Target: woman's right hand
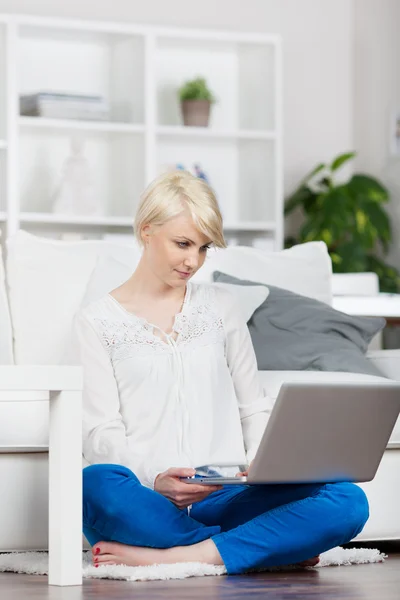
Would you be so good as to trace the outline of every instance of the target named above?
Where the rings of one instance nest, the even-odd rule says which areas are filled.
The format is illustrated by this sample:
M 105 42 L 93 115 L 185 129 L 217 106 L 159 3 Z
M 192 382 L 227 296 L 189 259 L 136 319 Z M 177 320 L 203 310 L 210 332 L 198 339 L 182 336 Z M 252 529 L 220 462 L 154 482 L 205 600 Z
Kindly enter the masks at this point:
M 181 481 L 180 477 L 191 477 L 195 474 L 195 470 L 190 468 L 171 468 L 156 477 L 154 484 L 154 490 L 163 495 L 176 505 L 179 509 L 183 509 L 193 504 L 202 500 L 210 494 L 223 488 L 220 486 L 189 484 Z

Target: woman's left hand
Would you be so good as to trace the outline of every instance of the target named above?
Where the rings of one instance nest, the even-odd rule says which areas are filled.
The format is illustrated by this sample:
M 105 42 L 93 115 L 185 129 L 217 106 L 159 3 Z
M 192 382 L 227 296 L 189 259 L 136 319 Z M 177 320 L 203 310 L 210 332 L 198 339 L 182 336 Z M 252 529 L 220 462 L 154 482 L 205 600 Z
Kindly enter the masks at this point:
M 247 470 L 243 472 L 239 472 L 234 476 L 238 477 L 247 476 L 248 474 L 248 472 L 251 466 L 253 461 L 252 460 Z

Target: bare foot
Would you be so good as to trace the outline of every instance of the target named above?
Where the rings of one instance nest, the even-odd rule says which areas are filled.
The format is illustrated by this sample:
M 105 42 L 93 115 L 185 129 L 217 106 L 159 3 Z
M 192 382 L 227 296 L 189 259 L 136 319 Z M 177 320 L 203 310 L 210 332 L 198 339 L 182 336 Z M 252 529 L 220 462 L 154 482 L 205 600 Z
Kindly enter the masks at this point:
M 305 567 L 313 567 L 317 565 L 320 561 L 320 557 L 318 556 L 315 557 L 298 563 L 298 566 Z
M 183 562 L 200 562 L 209 564 L 222 565 L 224 564 L 220 555 L 214 543 L 210 540 L 207 540 L 190 546 L 174 547 L 167 549 L 160 549 L 125 545 L 115 542 L 98 542 L 92 547 L 93 563 L 97 566 L 103 565 L 118 564 L 132 566 L 144 566 L 156 564 L 167 564 Z M 319 556 L 317 556 L 297 564 L 301 567 L 312 567 L 319 563 Z
M 92 548 L 93 561 L 95 565 L 120 564 L 131 566 L 143 566 L 157 564 L 166 564 L 182 562 L 199 562 L 211 564 L 224 565 L 222 559 L 214 543 L 210 539 L 190 546 L 176 547 L 165 549 L 131 546 L 114 542 L 98 542 Z

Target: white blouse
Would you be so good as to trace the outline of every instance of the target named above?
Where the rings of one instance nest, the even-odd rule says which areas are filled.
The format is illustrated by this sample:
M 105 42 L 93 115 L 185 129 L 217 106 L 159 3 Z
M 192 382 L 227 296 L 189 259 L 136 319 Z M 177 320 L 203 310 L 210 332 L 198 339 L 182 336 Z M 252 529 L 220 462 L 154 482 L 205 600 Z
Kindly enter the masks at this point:
M 231 293 L 221 287 L 188 282 L 182 311 L 176 315 L 173 330 L 177 335 L 156 335 L 155 326 L 127 311 L 109 294 L 78 311 L 74 320 L 74 337 L 84 371 L 83 414 L 83 452 L 86 464 L 111 463 L 123 465 L 131 469 L 145 486 L 153 488 L 156 476 L 171 467 L 197 467 L 209 465 L 232 468 L 218 469 L 225 474 L 236 473 L 238 466 L 249 463 L 255 455 L 270 413 L 270 400 L 264 396 L 258 374 L 255 355 L 248 329 Z

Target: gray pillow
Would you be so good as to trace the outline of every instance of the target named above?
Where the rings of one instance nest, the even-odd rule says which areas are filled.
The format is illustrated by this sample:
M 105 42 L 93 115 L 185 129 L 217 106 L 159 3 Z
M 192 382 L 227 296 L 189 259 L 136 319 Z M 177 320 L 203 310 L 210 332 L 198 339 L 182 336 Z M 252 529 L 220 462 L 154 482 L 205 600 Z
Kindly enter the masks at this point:
M 381 372 L 366 358 L 365 353 L 372 338 L 385 326 L 386 322 L 383 318 L 351 316 L 336 310 L 322 302 L 296 294 L 281 288 L 268 285 L 269 296 L 254 313 L 248 325 L 255 351 L 259 370 L 303 370 L 352 372 L 383 376 Z M 213 273 L 213 281 L 242 285 L 255 285 L 255 282 L 239 279 L 217 271 Z

